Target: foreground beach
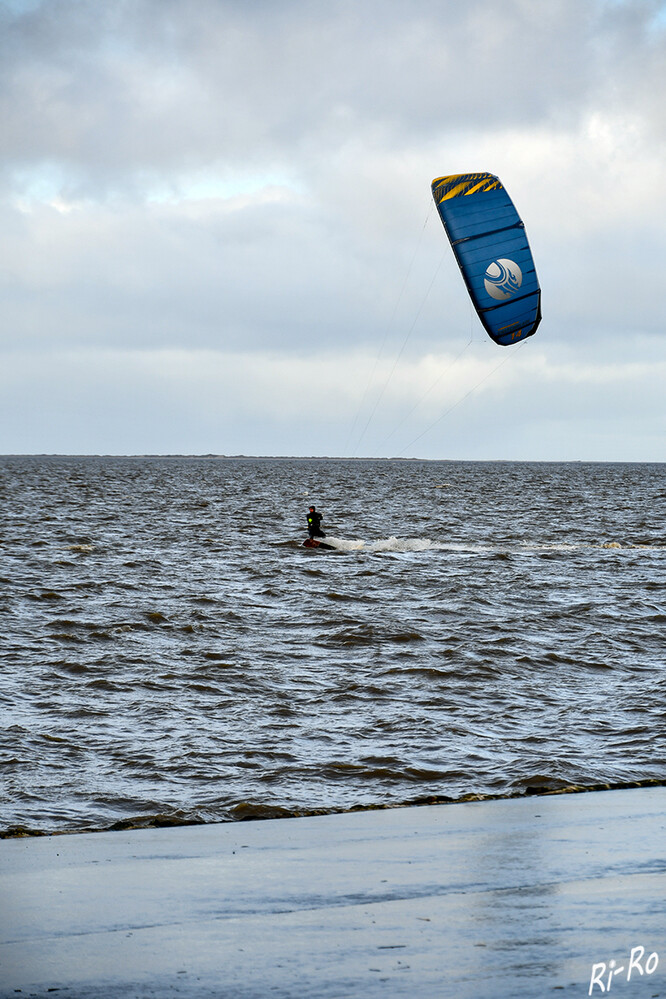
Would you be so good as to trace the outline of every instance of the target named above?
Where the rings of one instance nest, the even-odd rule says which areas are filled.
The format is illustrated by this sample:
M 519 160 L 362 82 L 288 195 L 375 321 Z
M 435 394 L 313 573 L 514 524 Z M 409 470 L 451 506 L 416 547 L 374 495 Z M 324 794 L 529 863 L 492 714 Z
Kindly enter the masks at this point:
M 666 995 L 666 788 L 656 787 L 393 809 L 294 819 L 6 840 L 0 843 L 0 979 L 2 996 L 133 997 L 177 995 L 230 997 L 299 996 L 521 997 L 602 995 L 611 986 L 616 995 L 651 997 Z

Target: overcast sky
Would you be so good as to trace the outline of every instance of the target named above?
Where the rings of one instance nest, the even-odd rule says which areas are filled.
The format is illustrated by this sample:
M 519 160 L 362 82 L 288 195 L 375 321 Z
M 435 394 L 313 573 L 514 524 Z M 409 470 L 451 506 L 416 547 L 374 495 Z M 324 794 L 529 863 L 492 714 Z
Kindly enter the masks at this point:
M 471 459 L 666 460 L 666 0 L 148 0 L 0 0 L 0 453 L 163 453 L 392 455 Z M 517 347 L 503 348 L 490 342 L 474 313 L 432 201 L 429 182 L 439 175 L 486 170 L 499 175 L 525 221 L 542 289 L 544 318 L 537 334 Z

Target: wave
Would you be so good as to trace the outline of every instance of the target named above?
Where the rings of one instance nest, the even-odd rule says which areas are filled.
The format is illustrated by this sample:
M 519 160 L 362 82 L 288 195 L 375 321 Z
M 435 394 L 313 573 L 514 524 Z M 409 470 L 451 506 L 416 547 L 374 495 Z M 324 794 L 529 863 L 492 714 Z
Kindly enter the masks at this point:
M 567 780 L 561 776 L 536 773 L 521 775 L 497 791 L 478 791 L 462 788 L 452 795 L 430 791 L 414 796 L 392 795 L 382 800 L 370 801 L 361 800 L 349 805 L 328 805 L 314 806 L 305 801 L 281 804 L 251 797 L 219 803 L 215 808 L 204 802 L 188 807 L 154 811 L 148 806 L 145 813 L 122 817 L 110 824 L 100 816 L 82 818 L 77 816 L 48 828 L 15 823 L 0 827 L 0 840 L 86 832 L 109 832 L 184 826 L 330 815 L 438 805 L 460 804 L 479 801 L 508 800 L 645 788 L 664 787 L 663 777 L 607 780 L 583 776 L 576 780 Z M 412 782 L 429 784 L 430 776 L 427 772 L 423 776 L 415 774 Z

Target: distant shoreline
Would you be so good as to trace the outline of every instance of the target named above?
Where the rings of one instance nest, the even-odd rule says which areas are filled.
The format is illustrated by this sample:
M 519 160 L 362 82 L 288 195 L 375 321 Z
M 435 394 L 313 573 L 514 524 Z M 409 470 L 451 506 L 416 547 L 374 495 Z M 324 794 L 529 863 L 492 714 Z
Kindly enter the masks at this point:
M 476 464 L 559 465 L 624 465 L 631 466 L 666 465 L 666 461 L 658 460 L 590 459 L 524 459 L 502 458 L 457 458 L 443 457 L 439 458 L 388 456 L 295 455 L 218 454 L 212 453 L 193 454 L 175 453 L 58 453 L 37 452 L 33 453 L 8 453 L 0 454 L 0 459 L 39 458 L 60 459 L 125 459 L 154 460 L 169 459 L 227 461 L 246 460 L 277 461 L 328 461 L 351 462 L 387 462 L 441 464 Z

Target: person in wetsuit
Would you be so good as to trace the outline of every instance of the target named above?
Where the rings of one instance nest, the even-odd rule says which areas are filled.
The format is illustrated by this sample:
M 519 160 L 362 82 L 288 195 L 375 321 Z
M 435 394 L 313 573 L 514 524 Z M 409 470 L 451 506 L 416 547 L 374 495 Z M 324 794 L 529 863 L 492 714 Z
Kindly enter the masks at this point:
M 326 535 L 321 529 L 322 514 L 318 513 L 314 505 L 309 508 L 307 516 L 308 531 L 310 539 L 317 537 L 325 537 Z

